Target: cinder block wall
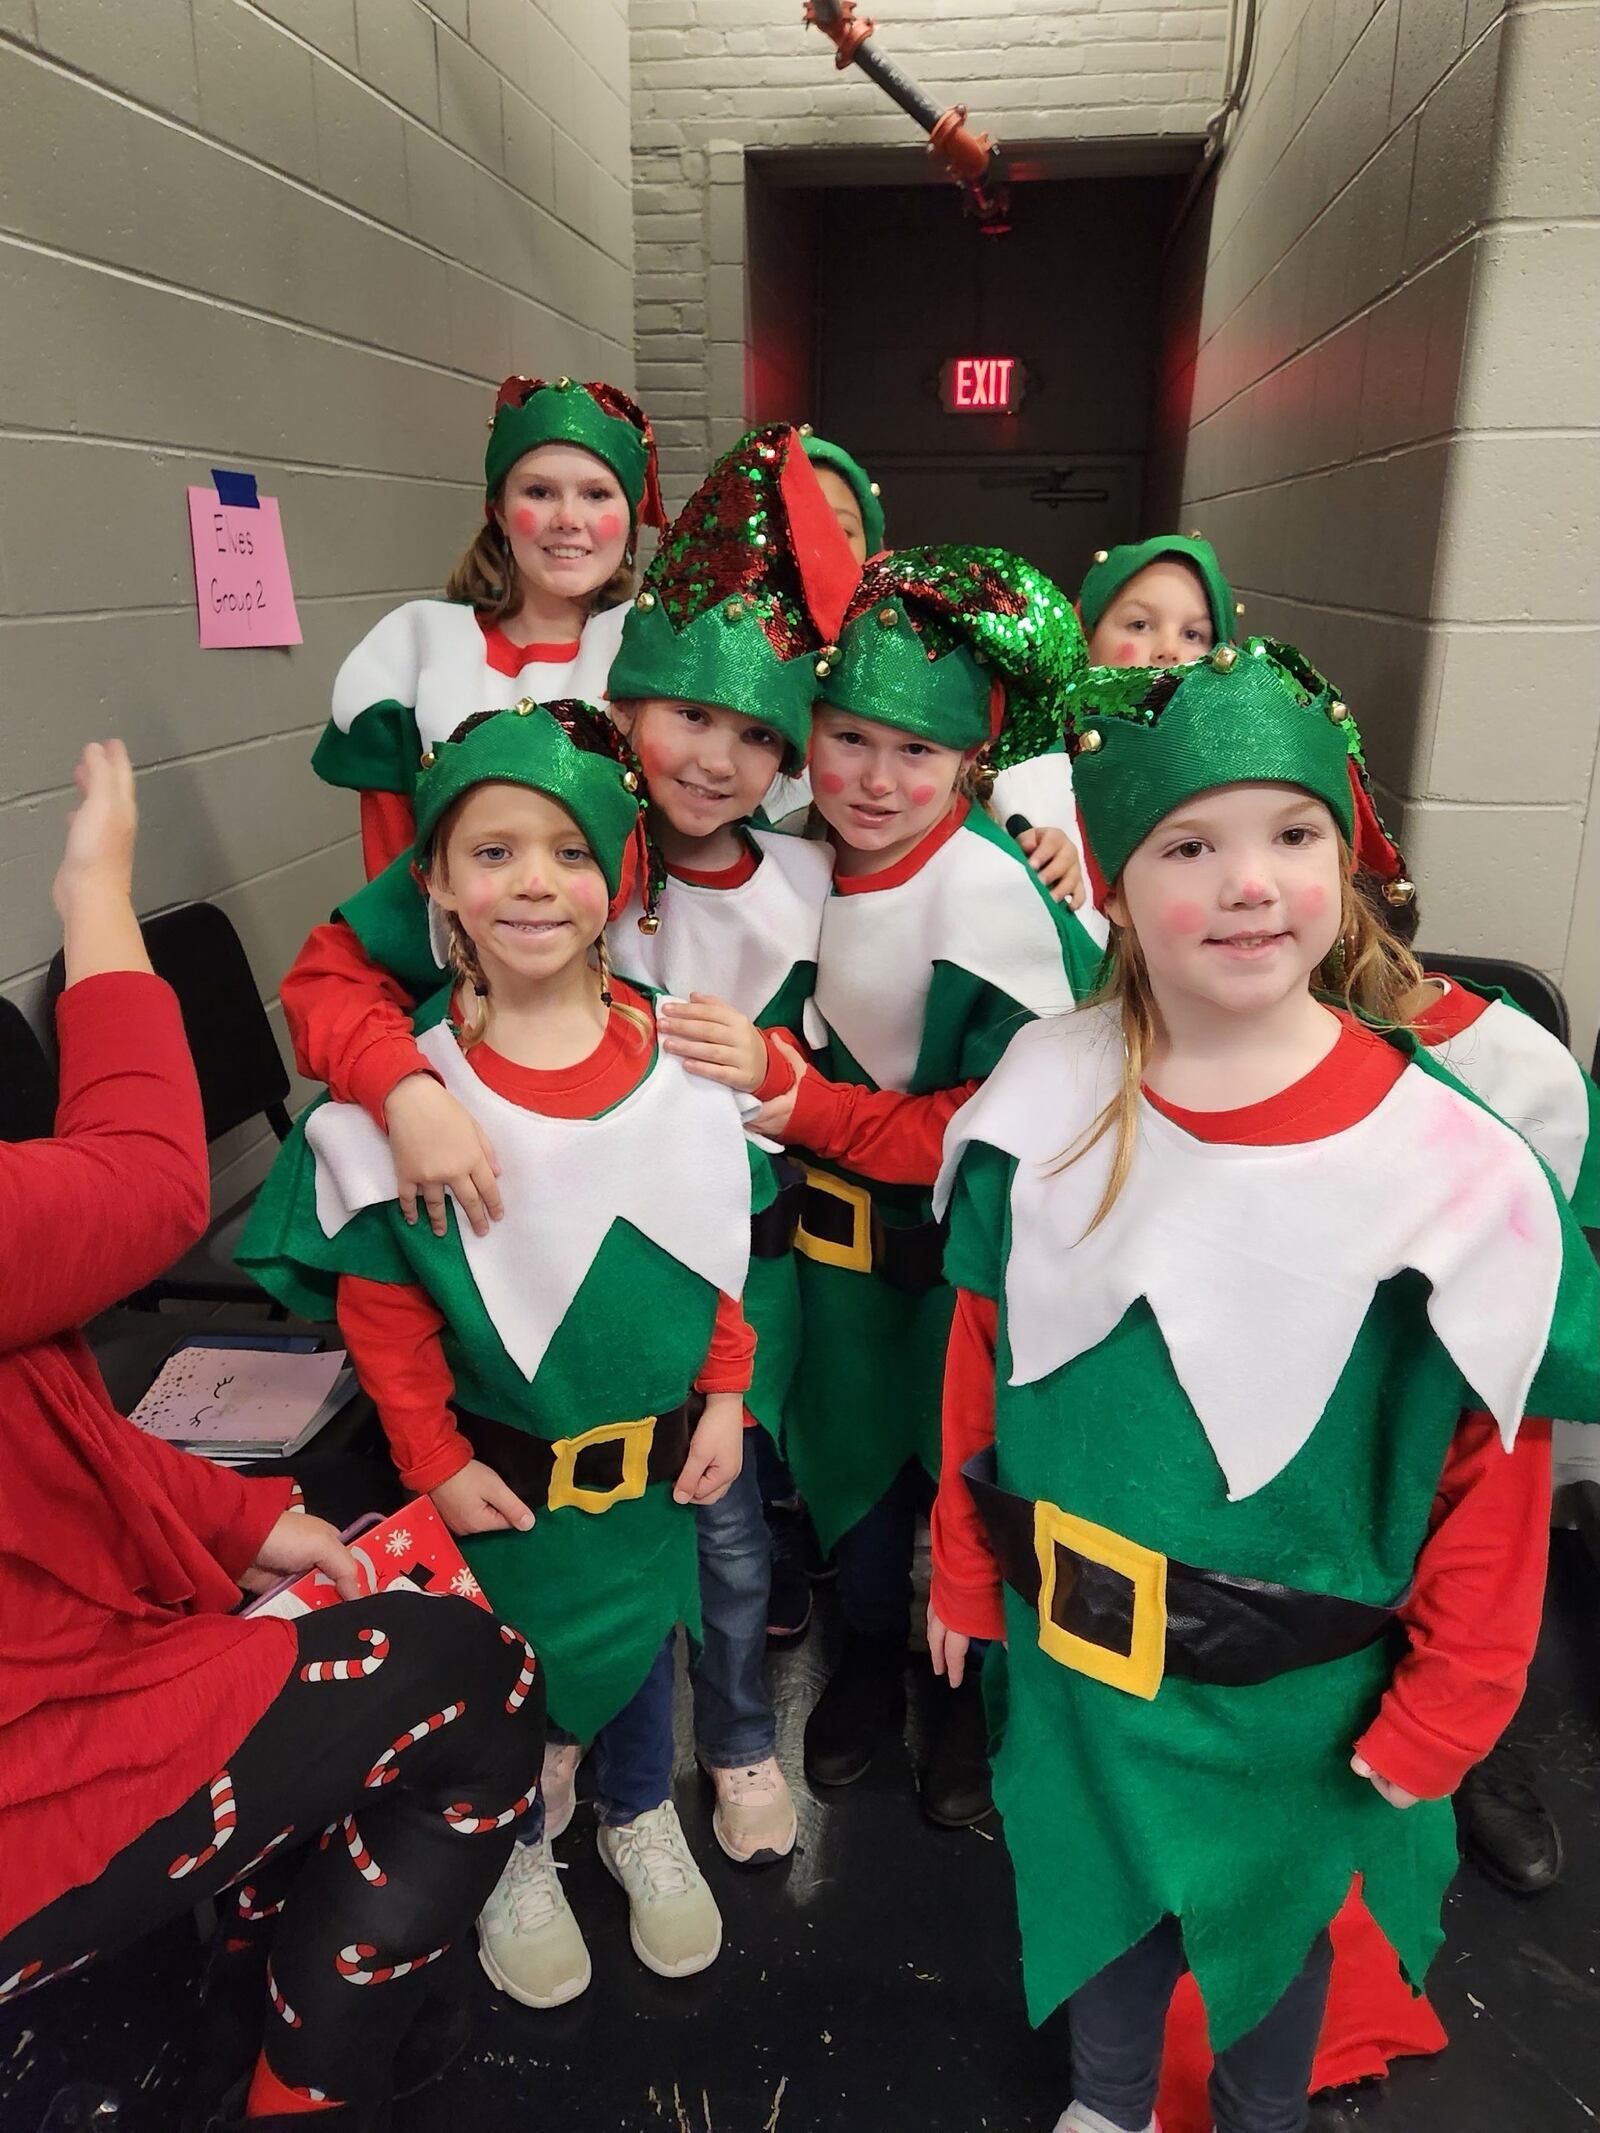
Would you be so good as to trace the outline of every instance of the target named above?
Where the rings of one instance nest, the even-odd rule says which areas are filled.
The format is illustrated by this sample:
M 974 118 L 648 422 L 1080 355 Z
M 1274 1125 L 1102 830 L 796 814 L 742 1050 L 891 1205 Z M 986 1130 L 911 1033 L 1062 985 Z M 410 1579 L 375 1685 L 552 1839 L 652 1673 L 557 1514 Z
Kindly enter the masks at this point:
M 743 420 L 745 312 L 745 153 L 748 149 L 903 146 L 919 154 L 922 134 L 857 67 L 838 73 L 830 44 L 802 26 L 799 0 L 632 0 L 638 390 L 657 425 L 669 502 L 681 502 L 714 454 L 738 436 Z M 1221 97 L 1229 9 L 1201 0 L 1160 8 L 1076 0 L 1039 0 L 1021 9 L 986 0 L 888 0 L 873 7 L 879 45 L 940 104 L 967 103 L 973 120 L 1008 143 L 1200 134 Z
M 322 788 L 307 768 L 339 658 L 390 604 L 438 588 L 475 522 L 488 391 L 512 368 L 632 381 L 632 257 L 626 1 L 622 0 L 0 0 L 0 164 L 4 168 L 0 327 L 0 989 L 33 1011 L 58 934 L 48 895 L 73 762 L 85 737 L 120 733 L 141 769 L 140 907 L 210 896 L 233 916 L 268 1000 L 301 937 L 360 878 L 353 797 Z M 294 650 L 199 651 L 184 492 L 217 465 L 249 468 L 280 499 L 305 643 Z M 221 1150 L 218 1200 L 261 1167 L 259 1147 Z
M 1326 664 L 1359 708 L 1373 768 L 1401 822 L 1431 945 L 1532 961 L 1568 985 L 1585 1058 L 1600 1014 L 1600 849 L 1583 850 L 1600 718 L 1600 367 L 1593 362 L 1594 320 L 1600 313 L 1600 178 L 1591 148 L 1600 114 L 1600 5 L 1503 7 L 1497 0 L 1264 0 L 1251 89 L 1204 215 L 1186 233 L 1162 406 L 1189 422 L 1180 515 L 1216 539 L 1248 603 L 1247 624 L 1292 636 Z

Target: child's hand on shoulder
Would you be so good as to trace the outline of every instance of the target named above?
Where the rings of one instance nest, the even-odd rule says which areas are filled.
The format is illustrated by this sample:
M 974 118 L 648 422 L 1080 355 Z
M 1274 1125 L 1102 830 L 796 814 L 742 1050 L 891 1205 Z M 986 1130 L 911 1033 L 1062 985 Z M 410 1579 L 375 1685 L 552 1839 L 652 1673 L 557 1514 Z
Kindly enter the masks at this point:
M 708 1393 L 704 1411 L 692 1435 L 685 1463 L 673 1486 L 674 1500 L 679 1503 L 712 1504 L 721 1500 L 741 1472 L 744 1453 L 744 1415 L 742 1395 L 737 1393 Z
M 1085 884 L 1079 853 L 1073 839 L 1060 827 L 1045 825 L 1022 830 L 1017 837 L 1017 842 L 1053 900 L 1078 910 L 1084 900 Z
M 753 1093 L 767 1076 L 767 1055 L 762 1036 L 750 1018 L 724 1001 L 695 992 L 687 1002 L 662 1000 L 657 1010 L 663 1050 L 682 1059 L 689 1071 L 747 1093 Z
M 493 1469 L 474 1458 L 454 1475 L 430 1491 L 431 1499 L 452 1534 L 466 1535 L 507 1530 L 531 1531 L 536 1519 L 527 1505 Z
M 419 1194 L 435 1236 L 446 1234 L 445 1193 L 450 1191 L 476 1236 L 485 1236 L 503 1211 L 497 1180 L 499 1168 L 489 1141 L 471 1114 L 430 1073 L 416 1072 L 400 1080 L 385 1099 L 384 1114 L 395 1169 L 400 1209 L 408 1225 L 417 1223 Z
M 1412 1794 L 1375 1771 L 1360 1753 L 1352 1754 L 1350 1767 L 1356 1775 L 1369 1781 L 1388 1804 L 1401 1811 L 1419 1804 L 1419 1795 Z
M 781 1030 L 772 1034 L 773 1048 L 792 1066 L 794 1078 L 786 1090 L 762 1103 L 759 1109 L 745 1118 L 743 1122 L 747 1134 L 779 1141 L 785 1141 L 797 1100 L 801 1079 L 810 1070 L 808 1062 Z

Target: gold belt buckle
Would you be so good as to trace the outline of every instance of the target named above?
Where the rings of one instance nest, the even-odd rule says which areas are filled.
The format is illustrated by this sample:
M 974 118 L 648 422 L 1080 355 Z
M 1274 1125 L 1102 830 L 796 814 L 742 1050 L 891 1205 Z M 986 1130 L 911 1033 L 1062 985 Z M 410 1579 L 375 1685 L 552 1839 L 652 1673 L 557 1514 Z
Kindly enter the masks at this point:
M 867 1189 L 804 1163 L 800 1166 L 809 1186 L 844 1203 L 851 1211 L 852 1229 L 848 1244 L 816 1236 L 805 1227 L 804 1199 L 794 1235 L 794 1249 L 817 1262 L 857 1273 L 870 1273 L 873 1267 L 871 1201 Z
M 642 1498 L 648 1483 L 648 1466 L 656 1419 L 654 1415 L 637 1420 L 598 1426 L 578 1436 L 556 1440 L 551 1445 L 553 1464 L 547 1495 L 547 1507 L 551 1510 L 570 1507 L 598 1516 L 620 1502 Z M 576 1478 L 577 1459 L 588 1448 L 614 1443 L 622 1446 L 622 1476 L 610 1489 L 594 1489 L 579 1484 Z
M 1040 1648 L 1057 1662 L 1088 1677 L 1145 1700 L 1154 1699 L 1163 1677 L 1167 1623 L 1166 1556 L 1040 1499 L 1035 1505 L 1034 1545 L 1040 1573 L 1038 1608 Z M 1129 1652 L 1125 1654 L 1078 1635 L 1057 1622 L 1054 1611 L 1061 1548 L 1123 1576 L 1132 1585 L 1132 1631 Z

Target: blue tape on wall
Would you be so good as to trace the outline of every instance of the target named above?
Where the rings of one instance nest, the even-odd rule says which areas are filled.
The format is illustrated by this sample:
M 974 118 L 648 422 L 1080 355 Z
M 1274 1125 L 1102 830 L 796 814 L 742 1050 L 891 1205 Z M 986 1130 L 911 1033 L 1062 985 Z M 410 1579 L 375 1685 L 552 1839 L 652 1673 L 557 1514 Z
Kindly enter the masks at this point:
M 219 501 L 224 507 L 258 509 L 259 503 L 256 477 L 251 474 L 220 469 L 212 469 L 213 481 Z

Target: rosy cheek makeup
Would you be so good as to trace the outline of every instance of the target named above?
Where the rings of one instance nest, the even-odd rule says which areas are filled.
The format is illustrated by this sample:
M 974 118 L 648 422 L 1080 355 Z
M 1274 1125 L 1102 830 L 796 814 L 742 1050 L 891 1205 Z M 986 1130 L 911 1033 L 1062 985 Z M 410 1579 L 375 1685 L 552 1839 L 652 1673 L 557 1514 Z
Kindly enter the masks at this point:
M 913 807 L 920 809 L 929 805 L 936 797 L 939 788 L 933 783 L 912 786 L 909 796 Z
M 817 772 L 815 780 L 818 789 L 835 798 L 843 794 L 846 782 L 843 776 L 834 771 Z
M 1327 890 L 1322 884 L 1312 884 L 1296 892 L 1292 900 L 1292 909 L 1296 922 L 1313 920 L 1320 917 L 1326 908 L 1328 901 Z
M 1160 916 L 1164 930 L 1171 935 L 1198 937 L 1206 932 L 1208 924 L 1207 913 L 1200 904 L 1184 900 L 1170 904 Z
M 543 522 L 532 506 L 526 505 L 518 506 L 512 515 L 512 521 L 516 531 L 526 538 L 532 539 L 537 537 L 543 529 Z
M 623 522 L 615 512 L 604 512 L 596 522 L 596 536 L 602 543 L 610 543 L 619 537 L 623 530 Z

